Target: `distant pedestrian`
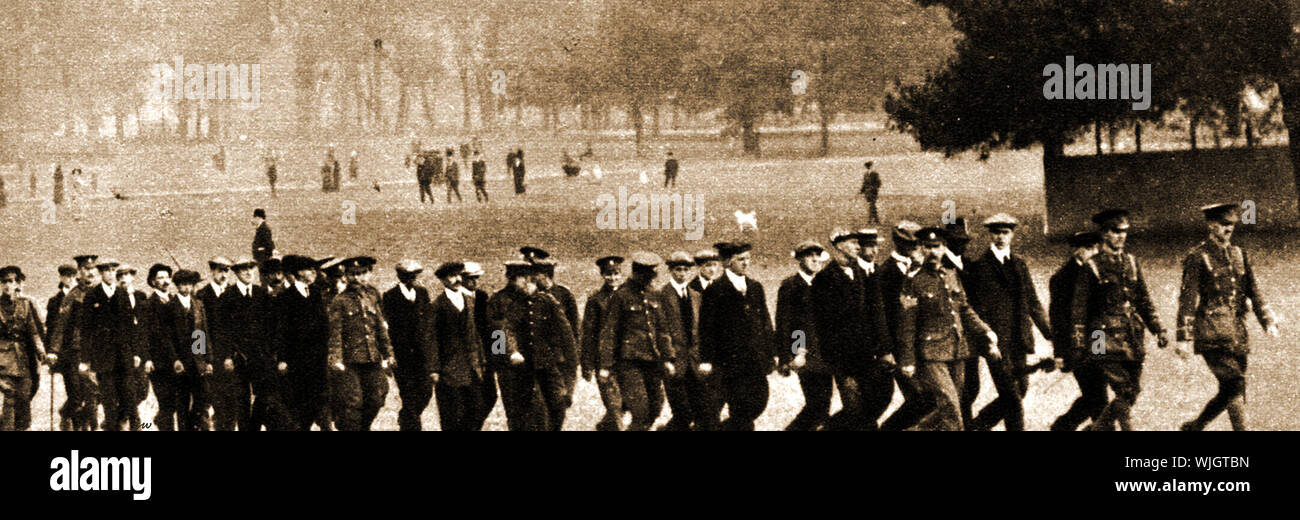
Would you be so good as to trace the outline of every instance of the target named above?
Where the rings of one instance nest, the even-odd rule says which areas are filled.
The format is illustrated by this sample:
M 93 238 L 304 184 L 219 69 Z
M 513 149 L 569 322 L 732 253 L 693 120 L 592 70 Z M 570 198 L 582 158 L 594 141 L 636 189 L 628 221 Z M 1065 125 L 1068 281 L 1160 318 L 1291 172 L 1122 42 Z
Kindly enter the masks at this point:
M 664 185 L 665 188 L 673 187 L 675 188 L 679 165 L 672 152 L 668 151 L 666 154 L 667 158 L 665 162 L 664 173 L 665 178 Z
M 348 168 L 350 180 L 357 180 L 359 177 L 359 168 L 358 155 L 357 151 L 353 150 L 350 155 Z
M 526 190 L 525 183 L 526 170 L 524 160 L 524 153 L 522 149 L 517 149 L 516 151 L 508 155 L 507 160 L 509 167 L 513 177 L 516 195 L 524 195 Z
M 0 208 L 3 208 L 7 206 L 7 189 L 6 191 L 3 175 L 0 175 Z
M 454 192 L 457 202 L 463 201 L 458 189 L 459 181 L 459 165 L 455 158 L 455 153 L 454 149 L 450 147 L 446 149 L 446 159 L 445 178 L 447 185 L 447 202 L 451 203 L 451 198 Z
M 873 170 L 873 161 L 868 161 L 864 163 L 865 170 L 862 185 L 859 192 L 860 195 L 864 196 L 868 207 L 868 219 L 869 223 L 876 224 L 880 223 L 877 202 L 880 188 L 882 184 L 879 174 Z
M 266 215 L 265 210 L 261 208 L 256 208 L 253 214 L 254 222 L 256 226 L 255 236 L 252 245 L 252 254 L 255 261 L 261 264 L 275 255 L 275 246 L 272 235 L 272 231 L 266 221 Z
M 420 202 L 423 204 L 427 198 L 431 204 L 435 201 L 431 191 L 431 187 L 433 176 L 432 169 L 432 165 L 426 162 L 425 157 L 421 154 L 416 154 L 414 160 L 416 171 L 417 182 L 419 190 Z
M 472 174 L 472 180 L 474 185 L 476 200 L 480 202 L 488 202 L 489 198 L 485 188 L 486 184 L 486 163 L 481 153 L 477 150 L 474 150 L 471 166 Z
M 271 151 L 266 158 L 266 176 L 271 192 L 273 198 L 277 196 L 276 190 L 277 172 L 277 166 L 275 152 Z
M 61 165 L 57 163 L 53 165 L 53 176 L 52 201 L 55 205 L 60 205 L 63 203 L 64 195 L 64 176 L 61 167 Z

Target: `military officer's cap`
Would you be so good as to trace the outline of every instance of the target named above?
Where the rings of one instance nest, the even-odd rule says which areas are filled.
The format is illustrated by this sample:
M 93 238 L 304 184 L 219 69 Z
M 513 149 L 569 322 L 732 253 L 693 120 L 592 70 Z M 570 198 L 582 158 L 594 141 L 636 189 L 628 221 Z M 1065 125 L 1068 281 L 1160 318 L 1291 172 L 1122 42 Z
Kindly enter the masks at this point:
M 349 258 L 344 261 L 344 267 L 346 272 L 356 274 L 368 272 L 377 261 L 375 258 L 368 256 L 357 256 Z
M 278 257 L 273 257 L 265 260 L 260 264 L 259 268 L 262 273 L 278 273 L 283 272 L 283 259 Z
M 690 253 L 683 251 L 677 251 L 670 254 L 665 263 L 670 268 L 681 266 L 691 266 L 695 264 L 694 258 L 692 257 Z
M 540 259 L 533 262 L 535 268 L 534 273 L 539 274 L 543 274 L 549 277 L 553 277 L 557 265 L 555 261 Z
M 20 267 L 16 265 L 11 265 L 0 268 L 0 281 L 10 276 L 14 276 L 16 281 L 22 282 L 21 281 L 25 280 L 25 276 L 22 272 Z
M 525 260 L 532 263 L 536 263 L 538 260 L 542 260 L 550 257 L 549 252 L 539 248 L 531 246 L 524 246 L 518 251 L 523 255 Z
M 1095 232 L 1076 232 L 1067 239 L 1068 245 L 1073 248 L 1096 246 L 1102 240 L 1099 234 Z
M 530 276 L 534 271 L 534 265 L 525 261 L 509 261 L 504 264 L 506 271 L 506 278 L 512 278 L 520 276 Z
M 956 217 L 953 222 L 948 223 L 944 225 L 944 238 L 950 243 L 956 243 L 963 244 L 968 243 L 971 239 L 965 217 Z
M 1014 217 L 1005 213 L 999 213 L 985 219 L 982 225 L 990 230 L 1003 229 L 1015 229 L 1018 224 L 1018 220 Z
M 811 240 L 806 240 L 796 245 L 792 252 L 792 256 L 799 258 L 808 255 L 819 255 L 825 251 L 825 248 L 815 241 Z
M 879 241 L 879 236 L 877 228 L 862 228 L 857 230 L 854 234 L 859 240 L 859 243 L 863 245 L 872 244 L 873 245 Z
M 896 243 L 902 242 L 907 243 L 917 241 L 916 233 L 922 229 L 920 225 L 914 222 L 908 220 L 904 220 L 897 223 L 892 232 L 893 241 Z
M 1094 215 L 1091 220 L 1103 229 L 1111 229 L 1123 231 L 1127 231 L 1129 228 L 1128 218 L 1129 214 L 1128 210 L 1122 209 L 1106 209 Z
M 719 242 L 714 244 L 714 249 L 717 250 L 721 259 L 725 260 L 751 250 L 753 246 L 744 242 Z
M 233 265 L 230 260 L 222 256 L 218 256 L 208 261 L 208 265 L 209 269 L 213 270 L 220 269 L 230 269 Z
M 309 257 L 301 255 L 288 255 L 283 258 L 281 263 L 283 271 L 290 273 L 296 273 L 303 270 L 315 269 L 317 266 L 317 261 Z
M 121 264 L 115 260 L 111 258 L 106 258 L 97 261 L 95 265 L 100 270 L 114 269 L 120 266 Z
M 76 256 L 75 255 L 74 260 L 78 266 L 84 266 L 88 265 L 93 266 L 98 257 L 97 255 L 89 254 L 82 255 Z
M 137 269 L 133 266 L 128 264 L 121 264 L 118 268 L 119 274 L 124 274 L 128 273 L 133 275 L 138 273 Z
M 651 252 L 639 251 L 631 254 L 630 258 L 634 270 L 643 269 L 653 270 L 664 261 L 659 256 Z
M 395 271 L 399 273 L 408 274 L 417 274 L 423 272 L 423 267 L 419 262 L 412 259 L 404 259 L 395 265 Z
M 837 227 L 831 232 L 829 240 L 832 245 L 838 244 L 840 242 L 846 240 L 855 239 L 859 238 L 856 234 L 845 229 Z
M 484 273 L 482 266 L 476 262 L 464 262 L 465 276 L 474 278 L 482 276 Z
M 434 273 L 436 277 L 443 278 L 460 274 L 464 272 L 464 264 L 460 262 L 446 262 L 438 266 Z
M 175 273 L 173 280 L 176 285 L 197 285 L 200 280 L 200 274 L 194 271 L 185 269 L 181 269 Z
M 718 253 L 715 249 L 709 248 L 695 252 L 694 259 L 697 265 L 702 265 L 708 262 L 720 260 Z
M 75 266 L 68 264 L 63 264 L 58 266 L 57 271 L 60 276 L 75 276 L 77 272 L 77 268 Z
M 232 267 L 237 270 L 242 270 L 252 268 L 257 266 L 257 263 L 251 258 L 247 256 L 241 256 L 233 263 Z
M 1212 204 L 1199 208 L 1207 220 L 1212 221 L 1217 221 L 1225 223 L 1236 223 L 1240 221 L 1240 205 L 1233 203 L 1220 203 L 1218 204 Z
M 617 272 L 619 268 L 625 259 L 623 257 L 615 255 L 610 255 L 597 259 L 595 263 L 602 275 L 603 274 L 608 274 L 612 272 Z
M 943 245 L 945 238 L 943 229 L 936 227 L 927 227 L 919 230 L 915 234 L 917 241 L 926 246 Z

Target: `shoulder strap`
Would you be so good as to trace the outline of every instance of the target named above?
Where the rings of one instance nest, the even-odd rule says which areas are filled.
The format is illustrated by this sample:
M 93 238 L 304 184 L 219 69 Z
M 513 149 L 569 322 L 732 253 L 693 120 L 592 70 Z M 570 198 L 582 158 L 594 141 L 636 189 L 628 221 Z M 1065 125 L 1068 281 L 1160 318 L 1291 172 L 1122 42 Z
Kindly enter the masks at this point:
M 1236 246 L 1231 246 L 1231 256 L 1230 260 L 1232 264 L 1232 267 L 1237 276 L 1245 276 L 1244 256 L 1240 247 Z

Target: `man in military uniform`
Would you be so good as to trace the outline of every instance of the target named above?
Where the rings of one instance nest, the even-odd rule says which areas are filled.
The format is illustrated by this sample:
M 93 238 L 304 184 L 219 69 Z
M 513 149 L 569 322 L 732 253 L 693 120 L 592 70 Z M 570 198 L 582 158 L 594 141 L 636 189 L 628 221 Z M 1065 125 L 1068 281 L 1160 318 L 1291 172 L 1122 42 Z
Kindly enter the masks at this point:
M 1011 244 L 1018 221 L 1010 215 L 1000 212 L 982 222 L 990 236 L 990 248 L 968 265 L 969 276 L 963 282 L 970 303 L 980 317 L 997 335 L 1002 343 L 997 348 L 1002 354 L 1001 360 L 989 362 L 989 371 L 999 396 L 965 425 L 968 429 L 987 430 L 1003 420 L 1007 431 L 1022 431 L 1024 427 L 1024 413 L 1022 401 L 1028 389 L 1028 366 L 1037 361 L 1032 327 L 1036 325 L 1045 339 L 1052 337 L 1046 314 L 1037 295 L 1034 284 L 1025 260 L 1012 252 Z M 979 374 L 976 369 L 974 376 L 977 387 Z M 966 378 L 973 376 L 967 371 Z
M 623 257 L 611 255 L 600 258 L 595 262 L 604 281 L 601 287 L 589 295 L 586 300 L 580 345 L 580 362 L 582 378 L 588 381 L 592 381 L 598 369 L 600 336 L 609 301 L 614 293 L 624 282 L 621 267 L 624 261 Z M 617 431 L 621 429 L 624 408 L 619 391 L 617 378 L 604 378 L 596 380 L 601 399 L 606 411 L 596 426 L 596 431 Z M 677 413 L 674 407 L 674 418 Z
M 377 295 L 369 289 L 373 257 L 350 257 L 344 264 L 348 287 L 329 304 L 329 322 L 328 363 L 333 372 L 331 376 L 333 416 L 340 431 L 367 431 L 384 403 L 388 392 L 388 380 L 385 372 L 394 362 L 388 329 Z
M 1082 275 L 1090 258 L 1098 252 L 1100 235 L 1095 232 L 1078 232 L 1069 237 L 1068 244 L 1073 250 L 1071 257 L 1049 278 L 1049 291 L 1050 299 L 1048 313 L 1051 328 L 1054 356 L 1058 359 L 1063 371 L 1071 372 L 1078 385 L 1081 395 L 1071 405 L 1069 409 L 1052 423 L 1050 429 L 1054 431 L 1074 431 L 1087 420 L 1096 420 L 1108 401 L 1106 383 L 1096 364 L 1081 364 L 1081 352 L 1072 346 L 1072 334 L 1071 315 L 1075 285 Z
M 669 280 L 659 291 L 661 304 L 669 315 L 678 375 L 664 381 L 665 389 L 673 417 L 663 428 L 672 431 L 702 430 L 706 431 L 715 430 L 719 428 L 716 398 L 711 378 L 700 371 L 699 330 L 699 315 L 703 293 L 695 288 L 695 278 L 693 271 L 696 261 L 689 252 L 679 251 L 672 254 L 667 261 L 670 274 Z
M 1249 348 L 1246 331 L 1247 300 L 1262 328 L 1272 337 L 1279 336 L 1275 318 L 1262 296 L 1249 259 L 1241 248 L 1231 243 L 1232 234 L 1240 220 L 1237 204 L 1213 204 L 1202 208 L 1209 230 L 1209 238 L 1193 248 L 1184 259 L 1179 305 L 1177 338 L 1179 351 L 1185 356 L 1190 343 L 1194 343 L 1195 353 L 1201 355 L 1218 382 L 1218 391 L 1196 418 L 1183 424 L 1182 430 L 1202 430 L 1226 409 L 1233 429 L 1239 431 L 1248 429 L 1244 401 Z
M 286 255 L 282 264 L 292 282 L 292 286 L 275 298 L 275 336 L 281 361 L 285 363 L 285 399 L 295 424 L 299 430 L 309 430 L 314 422 L 323 430 L 330 430 L 327 362 L 329 329 L 325 296 L 317 279 L 317 260 L 301 255 Z
M 626 406 L 633 416 L 629 431 L 647 431 L 652 426 L 663 406 L 664 394 L 662 380 L 676 375 L 674 347 L 671 338 L 671 325 L 665 309 L 651 286 L 661 259 L 652 253 L 638 252 L 632 255 L 632 277 L 610 297 L 601 327 L 599 350 L 598 379 L 607 380 L 612 377 L 617 380 L 622 404 L 612 412 L 621 413 L 622 406 Z
M 717 366 L 719 387 L 729 411 L 728 419 L 722 423 L 722 429 L 732 431 L 752 431 L 756 420 L 766 408 L 769 397 L 769 388 L 766 376 L 774 370 L 776 358 L 775 334 L 762 284 L 746 275 L 751 260 L 750 245 L 746 243 L 720 242 L 714 246 L 726 266 L 724 277 L 711 285 L 703 292 L 700 315 L 701 373 L 709 374 Z
M 563 374 L 577 370 L 578 356 L 570 325 L 558 301 L 550 294 L 537 290 L 535 282 L 535 265 L 525 262 L 506 262 L 506 274 L 509 284 L 489 300 L 488 319 L 492 321 L 492 331 L 503 331 L 509 367 L 498 374 L 508 425 L 511 430 L 557 431 L 561 429 L 571 398 L 567 391 Z
M 809 239 L 795 246 L 792 255 L 798 264 L 797 272 L 783 280 L 779 288 L 776 306 L 775 325 L 778 344 L 778 368 L 784 375 L 796 370 L 805 405 L 786 427 L 786 431 L 812 431 L 822 426 L 829 417 L 833 379 L 833 372 L 825 361 L 818 334 L 812 292 L 813 280 L 829 259 L 823 246 Z
M 550 294 L 559 302 L 567 320 L 571 327 L 574 344 L 578 345 L 581 328 L 581 321 L 576 300 L 571 290 L 565 286 L 554 282 L 556 263 L 550 259 L 550 254 L 544 250 L 535 247 L 525 246 L 519 250 L 525 259 L 536 266 L 534 273 L 534 281 L 539 291 Z M 567 395 L 572 396 L 575 389 L 578 374 L 575 370 L 564 374 Z
M 473 411 L 473 415 L 465 421 L 471 430 L 481 430 L 487 418 L 491 413 L 498 399 L 497 372 L 503 367 L 504 355 L 495 355 L 492 351 L 493 333 L 487 312 L 490 295 L 478 287 L 479 281 L 484 272 L 480 264 L 473 262 L 465 262 L 462 283 L 462 289 L 468 296 L 474 299 L 474 318 L 480 341 L 484 362 L 484 371 L 480 390 L 481 406 Z
M 1140 269 L 1134 256 L 1124 251 L 1129 228 L 1128 211 L 1115 208 L 1095 214 L 1092 219 L 1101 229 L 1101 251 L 1087 262 L 1086 270 L 1076 283 L 1071 319 L 1074 345 L 1081 350 L 1084 363 L 1095 364 L 1115 395 L 1091 426 L 1091 430 L 1113 430 L 1116 421 L 1127 423 L 1130 411 L 1140 392 L 1140 376 L 1145 355 L 1143 327 L 1157 335 L 1159 348 L 1168 347 L 1169 337 L 1159 320 Z
M 931 227 L 917 231 L 917 237 L 925 254 L 924 261 L 919 269 L 912 272 L 904 283 L 900 294 L 901 314 L 899 329 L 902 355 L 898 361 L 904 374 L 910 377 L 915 374 L 922 387 L 935 401 L 935 410 L 922 422 L 921 426 L 951 431 L 964 430 L 960 410 L 960 390 L 963 385 L 965 361 L 974 354 L 967 339 L 971 335 L 987 336 L 989 340 L 988 357 L 993 360 L 999 358 L 996 334 L 984 324 L 967 302 L 964 290 L 955 272 L 941 265 L 945 250 L 942 229 Z
M 95 266 L 97 255 L 81 255 L 74 258 L 77 264 L 78 284 L 64 293 L 56 294 L 49 304 L 56 311 L 47 315 L 50 354 L 52 366 L 61 368 L 64 379 L 66 398 L 60 410 L 60 429 L 81 431 L 94 430 L 97 417 L 97 405 L 92 381 L 88 375 L 89 365 L 80 357 L 81 343 L 81 323 L 78 317 L 85 294 L 99 284 L 98 272 Z
M 381 297 L 383 312 L 389 324 L 389 335 L 397 365 L 393 371 L 401 400 L 401 407 L 398 413 L 399 429 L 405 431 L 418 431 L 422 430 L 421 415 L 427 407 L 432 396 L 434 382 L 430 375 L 436 371 L 432 365 L 436 358 L 432 341 L 432 302 L 428 289 L 418 284 L 418 278 L 423 269 L 419 263 L 413 260 L 404 260 L 395 267 L 398 283 Z
M 484 406 L 482 396 L 482 379 L 484 375 L 484 361 L 478 328 L 475 319 L 475 304 L 473 294 L 462 291 L 461 280 L 465 268 L 462 262 L 445 262 L 434 271 L 443 286 L 443 291 L 433 301 L 431 309 L 432 345 L 426 375 L 435 385 L 440 427 L 444 431 L 471 431 L 477 429 L 476 418 L 482 413 L 478 410 Z
M 33 387 L 38 379 L 37 365 L 45 360 L 46 354 L 41 337 L 41 326 L 35 303 L 32 299 L 20 294 L 20 285 L 25 277 L 18 266 L 7 266 L 0 269 L 0 401 L 0 431 L 28 430 L 31 424 L 31 399 L 34 394 Z
M 903 285 L 912 271 L 918 269 L 924 258 L 915 235 L 922 228 L 918 223 L 904 220 L 897 223 L 891 233 L 893 249 L 889 257 L 881 261 L 878 273 L 880 289 L 890 336 L 894 342 L 892 350 L 895 360 L 901 359 L 904 347 L 910 349 L 911 345 L 904 346 L 901 341 L 900 330 L 902 309 L 900 297 Z M 901 431 L 914 427 L 934 409 L 933 397 L 923 390 L 916 379 L 908 376 L 897 368 L 892 371 L 893 378 L 904 400 L 902 405 L 880 425 L 882 431 Z

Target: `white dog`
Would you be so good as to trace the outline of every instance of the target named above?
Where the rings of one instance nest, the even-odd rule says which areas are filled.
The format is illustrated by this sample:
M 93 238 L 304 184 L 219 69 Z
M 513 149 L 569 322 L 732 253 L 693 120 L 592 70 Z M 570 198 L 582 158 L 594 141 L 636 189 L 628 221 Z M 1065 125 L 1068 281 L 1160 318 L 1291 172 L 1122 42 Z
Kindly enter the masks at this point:
M 756 231 L 758 230 L 758 226 L 756 218 L 756 210 L 747 213 L 737 209 L 734 214 L 736 220 L 739 228 L 742 232 L 747 226 Z

